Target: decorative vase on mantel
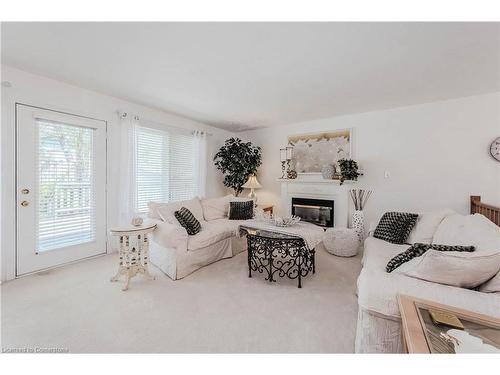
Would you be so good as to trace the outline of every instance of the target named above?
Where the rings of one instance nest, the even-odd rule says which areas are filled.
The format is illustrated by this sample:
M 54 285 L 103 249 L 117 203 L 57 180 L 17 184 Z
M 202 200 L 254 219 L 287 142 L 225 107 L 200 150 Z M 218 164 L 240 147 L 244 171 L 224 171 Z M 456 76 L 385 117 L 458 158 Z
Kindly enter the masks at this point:
M 364 239 L 365 234 L 364 217 L 364 212 L 361 210 L 355 210 L 352 215 L 351 225 L 353 229 L 354 229 L 358 237 L 358 239 L 361 243 Z

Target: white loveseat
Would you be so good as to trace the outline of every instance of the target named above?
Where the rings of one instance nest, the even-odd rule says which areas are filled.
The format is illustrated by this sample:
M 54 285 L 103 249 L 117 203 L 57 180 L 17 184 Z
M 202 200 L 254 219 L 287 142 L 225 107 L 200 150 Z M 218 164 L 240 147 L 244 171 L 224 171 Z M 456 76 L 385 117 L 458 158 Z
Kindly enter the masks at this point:
M 408 276 L 401 272 L 387 273 L 385 269 L 389 260 L 396 255 L 408 249 L 409 245 L 397 245 L 372 237 L 368 237 L 364 244 L 363 268 L 357 281 L 358 293 L 358 318 L 355 349 L 356 353 L 403 353 L 401 330 L 401 320 L 397 298 L 398 294 L 404 294 L 441 303 L 455 306 L 496 317 L 500 317 L 500 292 L 490 293 L 432 282 Z M 443 212 L 441 220 L 436 213 L 430 215 L 438 216 L 438 220 L 429 220 L 420 227 L 418 222 L 412 234 L 416 231 L 427 232 L 419 238 L 410 238 L 410 243 L 417 242 L 423 242 L 432 243 L 433 237 L 440 225 L 444 225 L 444 219 L 452 213 Z M 489 240 L 488 247 L 495 247 L 500 254 L 500 229 L 489 222 L 496 229 L 486 228 L 493 234 Z M 464 237 L 470 239 L 474 237 L 474 233 L 466 233 L 468 229 L 460 228 Z M 480 242 L 486 239 L 482 235 Z M 458 232 L 451 231 L 454 236 Z
M 150 244 L 150 261 L 159 268 L 173 280 L 181 279 L 200 268 L 221 259 L 228 258 L 246 250 L 246 238 L 237 236 L 238 228 L 242 221 L 228 219 L 229 202 L 235 199 L 232 195 L 221 198 L 203 199 L 195 198 L 191 200 L 171 203 L 162 203 L 150 202 L 148 216 L 150 221 L 157 224 L 157 229 L 153 232 Z M 202 227 L 201 231 L 195 235 L 190 236 L 178 222 L 172 214 L 183 206 L 189 209 L 200 222 Z

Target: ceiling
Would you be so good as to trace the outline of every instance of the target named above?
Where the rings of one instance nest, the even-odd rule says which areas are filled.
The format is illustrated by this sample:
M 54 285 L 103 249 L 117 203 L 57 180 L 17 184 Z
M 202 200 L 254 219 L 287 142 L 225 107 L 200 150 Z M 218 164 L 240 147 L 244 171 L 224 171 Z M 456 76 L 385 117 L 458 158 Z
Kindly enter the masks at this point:
M 500 23 L 2 23 L 2 63 L 100 92 L 171 112 L 232 131 L 292 123 L 344 114 L 370 111 L 496 91 L 500 90 Z

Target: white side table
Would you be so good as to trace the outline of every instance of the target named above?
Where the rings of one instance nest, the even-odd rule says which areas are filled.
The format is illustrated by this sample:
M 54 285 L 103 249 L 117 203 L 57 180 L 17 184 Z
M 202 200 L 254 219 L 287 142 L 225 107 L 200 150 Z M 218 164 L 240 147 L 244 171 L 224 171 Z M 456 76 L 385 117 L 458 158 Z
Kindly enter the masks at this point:
M 148 266 L 149 256 L 149 245 L 148 234 L 152 232 L 156 229 L 156 224 L 146 225 L 136 226 L 129 225 L 110 229 L 110 234 L 114 236 L 119 236 L 120 245 L 119 252 L 119 265 L 118 270 L 115 276 L 111 278 L 111 282 L 118 281 L 121 275 L 126 275 L 126 283 L 122 290 L 124 291 L 128 290 L 130 279 L 140 273 L 144 274 L 149 279 L 155 279 L 149 272 Z M 136 246 L 130 246 L 130 236 L 137 237 Z

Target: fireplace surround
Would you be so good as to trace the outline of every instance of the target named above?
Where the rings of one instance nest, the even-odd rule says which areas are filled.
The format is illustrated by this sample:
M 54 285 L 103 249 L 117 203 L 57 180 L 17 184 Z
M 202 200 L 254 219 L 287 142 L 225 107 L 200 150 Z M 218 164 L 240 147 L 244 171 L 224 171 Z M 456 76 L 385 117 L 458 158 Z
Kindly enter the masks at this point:
M 281 186 L 281 204 L 278 210 L 278 214 L 283 215 L 292 215 L 292 198 L 301 198 L 334 201 L 333 210 L 333 227 L 348 227 L 349 197 L 348 191 L 352 186 L 348 181 L 340 185 L 338 180 L 332 180 L 322 179 L 321 175 L 317 176 L 300 175 L 298 179 L 278 179 Z

